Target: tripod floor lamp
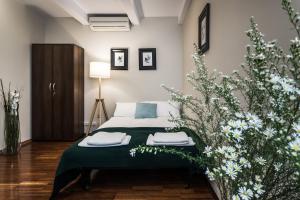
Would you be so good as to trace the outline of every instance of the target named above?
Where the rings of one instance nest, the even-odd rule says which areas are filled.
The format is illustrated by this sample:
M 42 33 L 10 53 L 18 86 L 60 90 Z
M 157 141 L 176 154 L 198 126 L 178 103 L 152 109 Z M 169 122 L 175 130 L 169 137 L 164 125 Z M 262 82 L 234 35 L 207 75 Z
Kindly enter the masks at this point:
M 108 63 L 102 62 L 90 62 L 90 71 L 89 76 L 92 78 L 98 78 L 99 82 L 99 96 L 100 97 L 96 98 L 93 108 L 90 118 L 88 129 L 86 134 L 88 135 L 90 133 L 92 124 L 94 120 L 95 114 L 98 108 L 98 111 L 99 115 L 98 115 L 100 126 L 101 124 L 101 118 L 102 108 L 106 120 L 108 120 L 108 118 L 103 98 L 101 98 L 101 79 L 110 78 L 110 66 Z

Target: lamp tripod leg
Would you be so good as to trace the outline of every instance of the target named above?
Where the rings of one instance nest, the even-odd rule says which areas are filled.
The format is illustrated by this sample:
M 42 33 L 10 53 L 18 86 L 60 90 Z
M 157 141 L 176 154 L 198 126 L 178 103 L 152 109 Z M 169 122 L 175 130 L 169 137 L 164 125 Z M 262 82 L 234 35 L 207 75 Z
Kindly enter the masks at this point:
M 102 123 L 102 117 L 101 106 L 99 106 L 98 114 L 99 122 L 99 127 Z M 98 82 L 99 80 L 99 103 L 102 103 L 100 102 L 101 100 L 101 78 L 99 78 Z
M 93 110 L 91 114 L 88 128 L 86 135 L 87 136 L 90 132 L 91 128 L 94 118 L 96 112 L 99 102 L 99 101 L 97 98 L 94 104 Z

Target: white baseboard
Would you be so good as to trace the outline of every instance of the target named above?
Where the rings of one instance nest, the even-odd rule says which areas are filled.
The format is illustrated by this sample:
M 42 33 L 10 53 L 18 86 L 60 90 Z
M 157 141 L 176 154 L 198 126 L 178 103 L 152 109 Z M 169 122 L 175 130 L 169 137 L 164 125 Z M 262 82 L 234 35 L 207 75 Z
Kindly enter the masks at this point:
M 89 122 L 84 122 L 84 126 L 88 126 L 89 124 Z M 92 122 L 92 126 L 96 126 L 97 124 L 97 122 Z
M 91 131 L 96 130 L 94 129 L 98 128 L 98 123 L 94 121 L 93 123 L 92 121 Z M 84 132 L 86 133 L 88 130 L 89 122 L 84 122 Z

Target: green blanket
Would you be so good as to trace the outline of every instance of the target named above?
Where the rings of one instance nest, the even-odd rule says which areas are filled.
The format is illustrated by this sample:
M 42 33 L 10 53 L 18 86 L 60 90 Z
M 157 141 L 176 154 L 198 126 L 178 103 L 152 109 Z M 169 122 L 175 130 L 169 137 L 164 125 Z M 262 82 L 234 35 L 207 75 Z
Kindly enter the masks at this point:
M 103 148 L 99 147 L 92 148 L 88 147 L 79 147 L 78 144 L 82 139 L 74 143 L 74 144 L 64 151 L 57 169 L 54 184 L 52 197 L 59 193 L 60 190 L 77 177 L 83 170 L 88 169 L 153 169 L 176 168 L 191 168 L 195 167 L 189 162 L 174 155 L 160 153 L 156 155 L 146 153 L 142 154 L 138 154 L 134 157 L 130 157 L 129 150 L 140 145 L 145 145 L 149 134 L 153 134 L 158 131 L 162 132 L 166 132 L 164 128 L 106 128 L 97 130 L 93 134 L 100 131 L 113 132 L 124 132 L 132 136 L 129 145 L 116 147 L 107 147 Z M 199 152 L 195 147 L 176 147 L 195 154 Z M 184 130 L 187 134 L 195 139 L 195 138 L 192 132 L 188 130 Z

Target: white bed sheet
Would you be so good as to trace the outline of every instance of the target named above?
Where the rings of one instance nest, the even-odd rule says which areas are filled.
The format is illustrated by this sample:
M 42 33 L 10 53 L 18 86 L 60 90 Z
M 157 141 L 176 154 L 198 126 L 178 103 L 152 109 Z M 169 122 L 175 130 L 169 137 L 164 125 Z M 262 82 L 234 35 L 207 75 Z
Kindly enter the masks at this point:
M 124 127 L 128 128 L 133 127 L 155 127 L 170 128 L 175 127 L 175 124 L 173 123 L 168 121 L 169 117 L 164 117 L 150 118 L 140 119 L 136 119 L 133 117 L 113 117 L 106 122 L 102 124 L 99 128 L 103 128 L 120 127 Z

